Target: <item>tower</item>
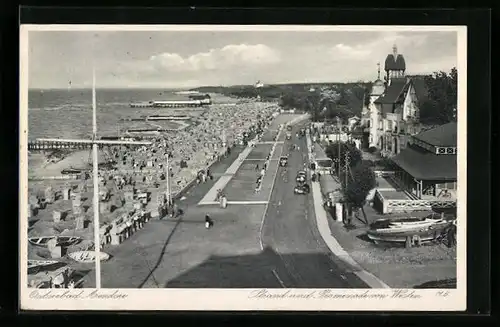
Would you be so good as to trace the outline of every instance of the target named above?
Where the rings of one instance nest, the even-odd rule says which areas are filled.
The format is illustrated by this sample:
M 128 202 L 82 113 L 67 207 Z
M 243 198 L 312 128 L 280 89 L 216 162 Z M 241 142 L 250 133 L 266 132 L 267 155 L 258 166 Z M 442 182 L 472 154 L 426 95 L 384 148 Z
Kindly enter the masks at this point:
M 392 54 L 388 54 L 385 61 L 385 70 L 386 74 L 385 81 L 389 86 L 392 78 L 404 78 L 405 74 L 406 67 L 405 60 L 402 54 L 398 54 L 397 46 L 394 44 Z

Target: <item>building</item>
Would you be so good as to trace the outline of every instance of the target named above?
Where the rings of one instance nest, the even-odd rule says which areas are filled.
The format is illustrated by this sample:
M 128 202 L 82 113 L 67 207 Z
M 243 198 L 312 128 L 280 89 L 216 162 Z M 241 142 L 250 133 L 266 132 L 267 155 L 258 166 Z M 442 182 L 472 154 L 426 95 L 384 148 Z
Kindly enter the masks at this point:
M 456 199 L 457 179 L 457 122 L 452 122 L 431 129 L 409 137 L 408 147 L 390 159 L 397 167 L 395 175 L 397 180 L 402 187 L 419 199 L 433 199 L 437 198 L 450 199 Z
M 375 147 L 380 150 L 381 155 L 385 157 L 390 157 L 399 153 L 405 148 L 410 136 L 418 133 L 422 130 L 419 118 L 421 100 L 425 97 L 425 88 L 421 87 L 424 80 L 405 76 L 406 64 L 403 55 L 397 53 L 397 47 L 393 46 L 393 53 L 388 55 L 386 59 L 384 68 L 386 73 L 384 78 L 385 82 L 380 79 L 380 64 L 378 64 L 378 78 L 373 84 L 369 97 L 368 105 L 363 105 L 362 116 L 362 125 L 364 128 L 365 138 L 365 147 Z M 415 86 L 419 83 L 419 87 Z

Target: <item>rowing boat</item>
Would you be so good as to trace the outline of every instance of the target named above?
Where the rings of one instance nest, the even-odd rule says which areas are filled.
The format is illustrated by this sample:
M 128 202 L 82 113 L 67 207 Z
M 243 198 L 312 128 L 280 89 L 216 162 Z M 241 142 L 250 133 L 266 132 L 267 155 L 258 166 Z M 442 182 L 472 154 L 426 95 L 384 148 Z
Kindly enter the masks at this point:
M 28 238 L 28 242 L 33 245 L 36 246 L 42 247 L 46 247 L 48 246 L 48 242 L 53 239 L 56 239 L 56 246 L 70 246 L 80 242 L 82 238 L 75 236 L 41 236 L 39 237 L 34 237 Z
M 94 263 L 95 261 L 95 252 L 93 251 L 76 251 L 78 252 L 73 252 L 68 254 L 69 257 L 74 260 L 79 262 L 86 263 Z M 102 252 L 99 253 L 100 257 L 100 261 L 105 261 L 110 259 L 110 255 L 106 253 Z
M 416 228 L 420 228 L 430 226 L 446 221 L 440 218 L 435 219 L 426 217 L 424 218 L 411 218 L 395 219 L 381 219 L 376 221 L 370 225 L 370 230 L 385 230 L 389 231 L 400 232 L 404 230 L 410 230 Z
M 419 238 L 421 242 L 425 242 L 432 241 L 436 239 L 445 232 L 448 227 L 452 225 L 452 221 L 440 220 L 430 224 L 415 224 L 406 226 L 402 225 L 394 227 L 373 229 L 367 231 L 367 236 L 375 243 L 381 242 L 402 243 L 406 242 L 408 237 Z

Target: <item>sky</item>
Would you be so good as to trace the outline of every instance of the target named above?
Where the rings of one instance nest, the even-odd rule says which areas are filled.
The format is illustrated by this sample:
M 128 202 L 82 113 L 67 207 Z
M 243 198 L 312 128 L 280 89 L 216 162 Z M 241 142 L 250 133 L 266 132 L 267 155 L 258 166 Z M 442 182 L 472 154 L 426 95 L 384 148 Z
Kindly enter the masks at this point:
M 377 31 L 369 32 L 347 31 L 100 31 L 29 31 L 28 79 L 30 88 L 52 89 L 57 88 L 81 88 L 90 87 L 92 82 L 92 66 L 96 71 L 96 86 L 102 88 L 184 88 L 211 85 L 230 85 L 253 84 L 260 79 L 264 84 L 287 83 L 305 83 L 371 81 L 377 79 L 377 63 L 380 62 L 382 73 L 386 55 L 391 53 L 394 44 L 406 60 L 407 74 L 424 74 L 442 70 L 449 71 L 457 65 L 457 33 L 448 31 L 425 31 L 417 32 Z

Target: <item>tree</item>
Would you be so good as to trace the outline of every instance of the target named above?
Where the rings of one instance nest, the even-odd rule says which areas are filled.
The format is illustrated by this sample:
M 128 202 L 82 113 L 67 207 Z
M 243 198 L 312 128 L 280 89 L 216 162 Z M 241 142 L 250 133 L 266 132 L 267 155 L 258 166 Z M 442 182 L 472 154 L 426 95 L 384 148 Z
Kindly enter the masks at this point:
M 340 142 L 340 163 L 340 167 L 345 167 L 345 154 L 347 151 L 349 158 L 349 166 L 354 167 L 362 161 L 362 153 L 358 150 L 353 142 Z M 333 160 L 335 169 L 338 171 L 339 146 L 339 142 L 335 141 L 330 144 L 326 147 L 325 152 L 328 157 Z
M 422 103 L 420 111 L 420 119 L 422 123 L 437 124 L 444 124 L 452 121 L 456 121 L 457 99 L 457 69 L 453 68 L 449 74 L 443 71 L 436 72 L 432 75 L 425 76 L 425 81 L 428 91 L 427 99 Z
M 360 163 L 352 168 L 349 174 L 348 179 L 347 185 L 345 185 L 345 178 L 342 179 L 343 186 L 345 191 L 344 192 L 345 199 L 353 208 L 358 209 L 363 207 L 366 201 L 366 197 L 371 190 L 376 187 L 376 180 L 375 175 L 373 171 L 370 166 L 366 163 Z
M 371 88 L 367 88 L 369 87 L 365 88 L 364 99 L 363 99 L 365 107 L 369 107 L 370 103 L 370 96 Z

